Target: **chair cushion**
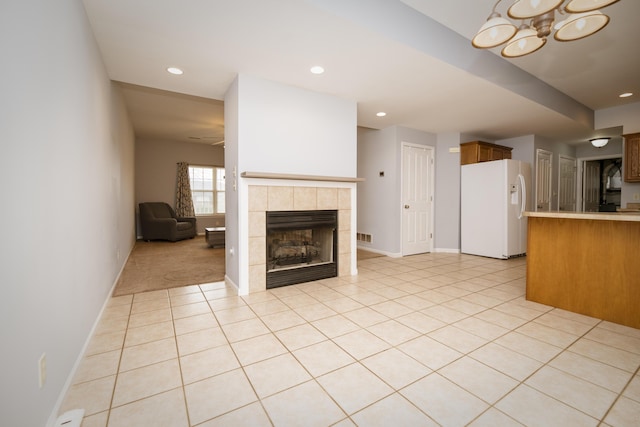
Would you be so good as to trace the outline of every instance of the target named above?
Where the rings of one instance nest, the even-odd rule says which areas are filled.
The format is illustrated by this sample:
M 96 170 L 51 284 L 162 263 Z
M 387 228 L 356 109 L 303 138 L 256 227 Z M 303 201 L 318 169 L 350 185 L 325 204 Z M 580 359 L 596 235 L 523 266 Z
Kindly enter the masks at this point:
M 192 223 L 188 222 L 177 222 L 177 230 L 180 231 L 187 230 L 191 228 L 192 228 Z

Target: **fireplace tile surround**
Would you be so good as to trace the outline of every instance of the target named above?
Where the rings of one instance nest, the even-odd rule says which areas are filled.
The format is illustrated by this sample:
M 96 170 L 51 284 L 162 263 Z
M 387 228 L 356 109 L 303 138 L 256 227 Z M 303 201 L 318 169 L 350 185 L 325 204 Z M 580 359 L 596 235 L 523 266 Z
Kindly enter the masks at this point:
M 248 185 L 248 233 L 249 293 L 266 290 L 266 211 L 330 210 L 338 210 L 338 277 L 351 274 L 351 243 L 352 217 L 351 206 L 352 188 L 312 186 L 278 185 Z

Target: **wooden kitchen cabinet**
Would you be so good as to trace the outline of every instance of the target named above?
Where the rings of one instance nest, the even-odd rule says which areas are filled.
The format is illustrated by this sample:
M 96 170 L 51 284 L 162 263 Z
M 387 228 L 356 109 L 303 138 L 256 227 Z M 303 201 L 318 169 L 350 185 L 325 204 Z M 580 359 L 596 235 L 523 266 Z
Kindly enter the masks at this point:
M 512 148 L 486 142 L 478 141 L 471 141 L 473 142 L 461 143 L 460 146 L 460 159 L 461 165 L 497 160 L 507 159 L 511 159 L 511 152 Z
M 624 160 L 624 178 L 625 182 L 640 182 L 640 133 L 623 135 L 625 139 Z

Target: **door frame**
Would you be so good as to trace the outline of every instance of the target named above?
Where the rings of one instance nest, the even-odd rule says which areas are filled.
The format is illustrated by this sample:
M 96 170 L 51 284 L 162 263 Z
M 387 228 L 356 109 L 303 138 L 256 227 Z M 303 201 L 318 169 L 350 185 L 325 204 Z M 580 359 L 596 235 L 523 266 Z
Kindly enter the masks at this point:
M 557 206 L 559 211 L 560 209 L 561 186 L 562 182 L 562 169 L 561 164 L 563 159 L 572 161 L 574 165 L 574 178 L 575 186 L 574 211 L 578 211 L 578 189 L 580 188 L 578 185 L 578 160 L 574 157 L 569 156 L 564 154 L 559 154 L 558 159 L 558 183 Z
M 434 195 L 435 183 L 435 147 L 431 145 L 426 145 L 413 143 L 402 141 L 400 145 L 400 201 L 399 199 L 400 227 L 399 233 L 400 239 L 400 255 L 405 257 L 404 248 L 405 250 L 404 239 L 404 217 L 403 196 L 402 198 L 404 187 L 404 153 L 405 147 L 424 149 L 430 151 L 432 163 L 429 172 L 429 176 L 425 178 L 428 180 L 429 192 L 431 196 L 429 226 L 429 232 L 431 235 L 429 238 L 429 247 L 427 252 L 433 252 L 434 244 L 434 239 L 433 235 L 434 229 L 435 199 Z
M 541 174 L 540 173 L 540 160 L 541 154 L 548 155 L 549 159 L 549 170 L 547 178 L 548 180 L 547 190 L 548 192 L 548 200 L 549 206 L 546 211 L 551 211 L 553 206 L 553 152 L 547 150 L 541 149 L 536 149 L 535 179 L 536 183 L 534 199 L 534 207 L 536 212 L 541 211 L 538 207 L 538 202 L 540 191 L 541 190 L 538 185 Z
M 583 184 L 584 164 L 586 161 L 610 159 L 623 158 L 623 154 L 611 154 L 609 155 L 593 156 L 577 158 L 577 174 L 576 205 L 576 211 L 581 212 L 583 211 Z

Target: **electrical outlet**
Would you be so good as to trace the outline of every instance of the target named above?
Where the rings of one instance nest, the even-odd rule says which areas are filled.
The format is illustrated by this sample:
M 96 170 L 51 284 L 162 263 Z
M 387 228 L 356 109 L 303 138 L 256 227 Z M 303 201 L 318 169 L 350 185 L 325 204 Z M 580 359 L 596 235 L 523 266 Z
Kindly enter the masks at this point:
M 633 196 L 633 200 L 636 201 L 640 200 L 640 193 L 634 193 Z
M 41 389 L 45 385 L 47 376 L 46 355 L 46 353 L 43 353 L 40 357 L 38 361 L 38 370 L 39 386 Z

